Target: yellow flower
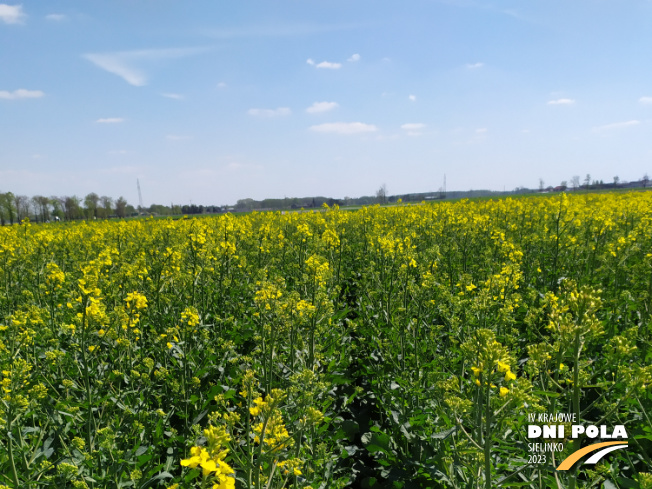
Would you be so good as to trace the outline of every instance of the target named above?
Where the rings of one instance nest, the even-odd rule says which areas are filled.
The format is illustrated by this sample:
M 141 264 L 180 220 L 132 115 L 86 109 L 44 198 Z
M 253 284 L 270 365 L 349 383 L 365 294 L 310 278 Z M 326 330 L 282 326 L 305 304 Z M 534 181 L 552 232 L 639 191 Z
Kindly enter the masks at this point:
M 510 370 L 507 370 L 506 374 L 505 372 L 505 381 L 509 381 L 514 380 L 516 379 L 516 375 Z
M 509 365 L 501 361 L 498 361 L 497 364 L 497 370 L 502 373 L 503 372 L 509 372 L 510 370 L 510 369 Z
M 476 367 L 474 366 L 470 368 L 472 370 L 475 377 L 479 377 L 483 370 L 482 368 Z
M 504 397 L 505 396 L 509 393 L 509 389 L 505 387 L 501 387 L 500 390 L 500 397 Z

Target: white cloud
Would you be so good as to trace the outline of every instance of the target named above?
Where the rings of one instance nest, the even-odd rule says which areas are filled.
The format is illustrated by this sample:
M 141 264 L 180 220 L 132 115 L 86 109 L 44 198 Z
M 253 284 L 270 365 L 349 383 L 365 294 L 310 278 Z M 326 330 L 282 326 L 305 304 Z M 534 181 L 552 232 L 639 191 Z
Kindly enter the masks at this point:
M 635 126 L 640 124 L 641 122 L 637 120 L 629 120 L 631 121 L 620 122 L 608 124 L 600 126 L 594 128 L 594 131 L 599 132 L 625 128 Z
M 16 5 L 0 4 L 0 20 L 7 24 L 18 24 L 23 23 L 23 20 L 26 16 L 22 9 L 22 5 Z
M 0 91 L 0 99 L 4 99 L 11 100 L 29 98 L 39 98 L 45 96 L 44 92 L 39 90 L 35 90 L 17 89 L 12 92 L 6 91 Z
M 412 94 L 411 93 L 408 97 L 410 101 L 414 102 L 415 100 L 416 102 L 416 96 Z
M 469 69 L 478 69 L 484 66 L 484 63 L 480 62 L 476 62 L 478 63 L 468 64 L 465 66 Z
M 423 129 L 426 125 L 422 123 L 408 123 L 401 125 L 401 128 L 408 131 L 417 131 Z
M 128 83 L 134 86 L 143 86 L 147 84 L 147 75 L 142 69 L 134 65 L 155 61 L 185 57 L 197 54 L 205 50 L 200 48 L 172 48 L 168 49 L 156 49 L 103 53 L 91 53 L 82 56 L 90 61 L 98 67 L 104 70 L 121 77 Z
M 313 61 L 310 57 L 309 59 L 308 58 L 306 62 L 308 63 L 307 64 L 311 65 L 315 65 L 314 59 Z
M 326 112 L 338 107 L 338 104 L 335 102 L 314 102 L 311 106 L 306 109 L 306 113 L 319 113 Z
M 166 136 L 166 140 L 167 139 L 171 141 L 182 141 L 191 139 L 191 136 L 187 136 L 170 134 Z
M 49 14 L 45 16 L 46 20 L 58 22 L 63 21 L 67 19 L 67 16 L 63 14 Z
M 221 82 L 217 84 L 217 88 L 219 89 L 223 89 L 227 87 L 227 84 L 225 82 Z
M 346 61 L 352 62 L 356 62 L 360 60 L 361 58 L 361 57 L 358 53 L 354 54 Z
M 114 155 L 122 155 L 127 154 L 127 151 L 125 150 L 110 150 L 112 151 L 108 151 L 107 154 Z
M 547 102 L 547 105 L 571 105 L 575 104 L 575 100 L 574 99 L 564 98 L 559 98 L 561 99 L 551 100 Z
M 101 118 L 97 120 L 94 122 L 99 123 L 110 123 L 108 124 L 115 123 L 120 123 L 124 122 L 124 119 L 122 118 Z
M 408 123 L 401 125 L 401 127 L 407 136 L 414 136 L 412 137 L 420 136 L 423 134 L 421 130 L 425 128 L 427 124 L 419 123 Z
M 652 104 L 652 97 L 646 96 L 639 98 L 639 102 L 643 104 Z
M 340 63 L 324 61 L 319 63 L 316 66 L 316 68 L 323 69 L 339 69 L 342 67 L 341 63 Z
M 260 117 L 266 117 L 268 118 L 282 116 L 286 116 L 291 114 L 291 110 L 286 107 L 280 107 L 276 109 L 259 109 L 257 108 L 249 109 L 248 114 L 253 116 Z
M 487 128 L 479 128 L 475 130 L 475 133 L 479 135 L 488 133 L 487 132 Z
M 353 134 L 376 132 L 378 130 L 376 126 L 359 122 L 337 122 L 333 123 L 327 123 L 311 126 L 310 130 L 321 133 Z
M 182 100 L 186 97 L 185 96 L 181 94 L 171 93 L 161 93 L 162 96 L 168 98 L 178 100 Z

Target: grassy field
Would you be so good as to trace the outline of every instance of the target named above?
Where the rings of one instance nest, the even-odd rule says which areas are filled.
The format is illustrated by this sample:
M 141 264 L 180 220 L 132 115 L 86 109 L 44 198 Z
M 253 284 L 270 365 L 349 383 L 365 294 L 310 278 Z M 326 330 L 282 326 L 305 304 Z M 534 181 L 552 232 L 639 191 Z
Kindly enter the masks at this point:
M 0 227 L 0 488 L 117 488 L 477 488 L 652 488 L 652 322 L 652 195 L 649 191 L 449 202 L 302 213 L 256 213 L 177 220 L 154 219 Z M 628 448 L 611 452 L 595 465 L 578 463 L 567 471 L 556 471 L 562 460 L 582 446 L 613 439 L 571 436 L 571 425 L 624 426 Z M 576 417 L 556 439 L 528 439 L 529 416 L 560 413 Z M 555 444 L 555 451 L 532 450 L 531 443 Z

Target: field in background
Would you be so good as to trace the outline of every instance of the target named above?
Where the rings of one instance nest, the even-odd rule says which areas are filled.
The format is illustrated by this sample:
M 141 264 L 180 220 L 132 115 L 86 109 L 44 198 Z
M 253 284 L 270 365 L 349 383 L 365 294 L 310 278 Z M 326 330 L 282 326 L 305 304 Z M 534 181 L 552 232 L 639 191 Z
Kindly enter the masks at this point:
M 652 360 L 650 310 L 652 295 L 652 193 L 633 192 L 450 202 L 363 208 L 355 212 L 256 213 L 177 220 L 156 219 L 0 227 L 0 483 L 12 488 L 287 487 L 469 488 L 476 487 L 652 487 L 652 420 Z M 597 465 L 580 465 L 576 471 L 556 472 L 555 467 L 584 441 L 564 440 L 564 451 L 534 464 L 528 454 L 528 413 L 575 413 L 583 423 L 626 426 L 630 448 L 611 453 Z

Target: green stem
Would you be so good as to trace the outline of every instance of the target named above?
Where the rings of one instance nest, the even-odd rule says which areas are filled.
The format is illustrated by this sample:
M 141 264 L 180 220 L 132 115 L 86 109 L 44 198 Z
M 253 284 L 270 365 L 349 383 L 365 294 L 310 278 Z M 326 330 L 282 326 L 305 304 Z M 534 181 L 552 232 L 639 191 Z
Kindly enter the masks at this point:
M 13 454 L 13 449 L 11 433 L 13 418 L 13 408 L 8 413 L 7 437 L 8 453 L 11 467 L 12 471 L 12 476 L 15 488 L 19 487 L 18 477 Z
M 491 453 L 491 420 L 492 414 L 490 404 L 490 393 L 491 387 L 487 385 L 486 390 L 486 406 L 485 404 L 486 414 L 485 428 L 484 447 L 485 483 L 485 489 L 491 489 L 492 480 L 491 479 L 491 461 L 490 457 Z

